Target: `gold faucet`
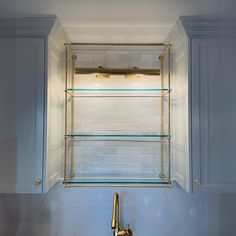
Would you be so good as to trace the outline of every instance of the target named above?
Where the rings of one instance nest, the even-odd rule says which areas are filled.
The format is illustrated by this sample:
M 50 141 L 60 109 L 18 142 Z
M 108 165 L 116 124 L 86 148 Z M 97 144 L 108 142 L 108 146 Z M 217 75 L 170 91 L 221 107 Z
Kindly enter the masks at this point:
M 132 236 L 132 231 L 129 227 L 129 225 L 127 225 L 125 230 L 120 229 L 119 224 L 119 195 L 116 191 L 116 193 L 114 193 L 113 204 L 112 220 L 111 224 L 111 228 L 114 229 L 114 236 Z

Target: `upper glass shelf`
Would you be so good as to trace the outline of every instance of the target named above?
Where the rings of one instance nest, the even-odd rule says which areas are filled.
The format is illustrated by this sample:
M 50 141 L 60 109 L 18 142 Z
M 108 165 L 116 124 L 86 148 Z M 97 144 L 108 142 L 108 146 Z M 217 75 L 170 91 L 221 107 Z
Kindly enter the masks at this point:
M 137 95 L 164 96 L 171 92 L 171 89 L 165 88 L 69 88 L 64 91 L 66 92 L 72 96 L 76 96 L 92 94 L 97 95 L 95 94 L 99 95 L 102 94 L 106 96 L 107 95 L 118 94 L 122 96 L 123 93 L 123 95 L 129 93 L 130 96 Z
M 131 134 L 113 133 L 79 133 L 69 133 L 64 135 L 66 136 L 64 137 L 103 137 L 120 138 L 170 138 L 170 135 L 164 134 Z

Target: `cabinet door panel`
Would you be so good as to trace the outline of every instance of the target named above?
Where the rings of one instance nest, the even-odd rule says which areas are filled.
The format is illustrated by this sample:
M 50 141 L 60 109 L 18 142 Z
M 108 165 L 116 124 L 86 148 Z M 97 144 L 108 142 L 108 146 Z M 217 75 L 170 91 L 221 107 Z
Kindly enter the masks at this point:
M 185 32 L 180 31 L 182 37 L 178 39 L 178 43 L 173 42 L 173 47 L 171 48 L 172 60 L 172 66 L 171 85 L 172 89 L 171 96 L 171 149 L 173 164 L 173 171 L 172 171 L 174 179 L 178 184 L 188 192 L 192 192 L 191 170 L 190 165 L 191 161 L 190 158 L 190 139 L 189 141 L 190 133 L 190 122 L 189 118 L 190 114 L 189 103 L 189 98 L 191 94 L 189 93 L 188 56 L 188 40 L 184 33 Z
M 192 124 L 193 128 L 192 137 L 193 142 L 192 144 L 193 158 L 194 178 L 200 181 L 200 185 L 202 189 L 219 192 L 227 192 L 236 191 L 236 173 L 235 169 L 236 163 L 236 143 L 235 139 L 236 135 L 236 127 L 235 123 L 236 119 L 236 93 L 235 91 L 236 87 L 235 70 L 236 66 L 235 61 L 235 44 L 234 40 L 226 39 L 196 39 L 192 41 L 192 109 L 193 119 Z M 199 187 L 195 184 L 195 190 Z M 194 112 L 199 110 L 199 112 Z
M 42 180 L 43 155 L 44 99 L 44 40 L 39 38 L 31 38 L 27 39 L 21 38 L 0 38 L 0 70 L 1 72 L 0 87 L 0 162 L 1 169 L 0 176 L 0 192 L 19 192 L 29 193 L 42 192 L 42 184 L 35 185 L 35 180 L 38 179 Z

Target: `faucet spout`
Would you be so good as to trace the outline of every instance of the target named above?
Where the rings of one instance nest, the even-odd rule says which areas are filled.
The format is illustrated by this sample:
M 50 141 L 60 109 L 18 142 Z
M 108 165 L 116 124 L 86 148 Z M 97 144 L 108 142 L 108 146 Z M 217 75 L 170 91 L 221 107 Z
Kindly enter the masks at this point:
M 114 229 L 114 236 L 132 236 L 132 231 L 129 227 L 129 225 L 128 224 L 125 230 L 120 229 L 119 224 L 119 195 L 116 191 L 116 193 L 114 193 L 113 202 L 112 220 L 111 224 L 111 228 Z
M 113 207 L 112 218 L 111 227 L 112 229 L 119 228 L 119 195 L 116 191 L 116 193 L 114 193 L 113 202 Z

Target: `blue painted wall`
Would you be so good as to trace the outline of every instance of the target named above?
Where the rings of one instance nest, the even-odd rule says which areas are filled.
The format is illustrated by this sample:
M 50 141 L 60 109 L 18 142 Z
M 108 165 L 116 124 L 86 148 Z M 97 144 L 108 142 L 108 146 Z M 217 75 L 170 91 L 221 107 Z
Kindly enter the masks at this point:
M 108 236 L 112 235 L 111 224 L 112 202 L 114 191 L 120 192 L 121 224 L 123 225 L 129 222 L 135 236 L 213 236 L 232 236 L 236 235 L 236 194 L 188 194 L 179 187 L 175 185 L 173 189 L 150 188 L 72 188 L 64 189 L 60 182 L 46 194 L 42 195 L 16 194 L 0 194 L 0 236 L 86 236 L 97 235 Z

